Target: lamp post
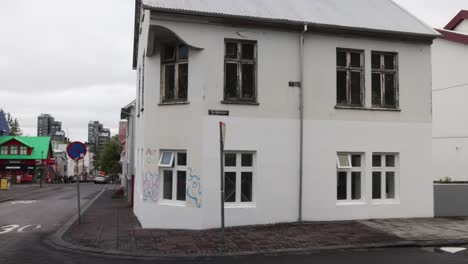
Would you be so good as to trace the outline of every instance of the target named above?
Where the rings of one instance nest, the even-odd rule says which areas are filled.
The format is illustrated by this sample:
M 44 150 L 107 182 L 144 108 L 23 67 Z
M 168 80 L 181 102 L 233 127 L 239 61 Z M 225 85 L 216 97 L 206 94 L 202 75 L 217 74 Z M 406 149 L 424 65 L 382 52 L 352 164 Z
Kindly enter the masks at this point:
M 44 161 L 43 154 L 44 156 L 44 151 L 41 151 L 41 166 L 42 164 L 41 168 L 42 166 L 40 181 L 40 188 L 42 188 L 43 174 L 45 173 L 44 166 Z

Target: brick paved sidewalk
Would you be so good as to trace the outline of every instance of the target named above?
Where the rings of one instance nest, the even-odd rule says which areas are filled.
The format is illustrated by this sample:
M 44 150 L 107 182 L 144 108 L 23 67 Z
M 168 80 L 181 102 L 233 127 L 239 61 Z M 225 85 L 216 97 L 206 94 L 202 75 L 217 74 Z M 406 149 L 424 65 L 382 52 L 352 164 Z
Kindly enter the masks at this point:
M 260 226 L 237 227 L 227 228 L 225 234 L 225 241 L 223 245 L 219 229 L 199 231 L 148 229 L 142 229 L 130 209 L 122 199 L 111 199 L 112 191 L 108 190 L 102 194 L 86 212 L 83 217 L 84 221 L 81 225 L 73 224 L 63 237 L 65 241 L 77 245 L 105 250 L 116 250 L 133 254 L 210 254 L 222 252 L 246 252 L 288 250 L 307 248 L 308 249 L 318 249 L 331 246 L 344 247 L 363 244 L 400 242 L 402 239 L 379 230 L 357 222 L 323 223 L 283 224 Z

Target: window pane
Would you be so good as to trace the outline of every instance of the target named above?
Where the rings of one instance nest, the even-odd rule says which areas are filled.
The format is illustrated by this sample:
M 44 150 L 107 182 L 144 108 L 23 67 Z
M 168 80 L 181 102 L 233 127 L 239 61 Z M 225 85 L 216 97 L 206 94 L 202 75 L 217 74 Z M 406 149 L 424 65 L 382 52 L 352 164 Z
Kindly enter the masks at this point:
M 225 56 L 226 58 L 237 59 L 237 43 L 226 43 L 226 47 Z
M 386 164 L 385 162 L 386 167 L 395 167 L 395 155 L 387 155 L 385 156 Z
M 386 198 L 389 199 L 394 199 L 395 197 L 395 173 L 393 172 L 386 172 L 386 193 Z
M 178 75 L 178 99 L 182 99 L 186 100 L 187 99 L 188 83 L 188 64 L 184 63 L 186 64 L 179 64 L 178 69 L 179 70 Z
M 351 167 L 351 164 L 349 162 L 348 154 L 338 154 L 338 165 L 340 168 L 347 167 Z
M 362 199 L 361 198 L 361 172 L 352 172 L 351 177 L 352 175 L 351 184 L 351 199 L 356 200 Z
M 175 99 L 174 95 L 175 85 L 175 65 L 165 65 L 164 88 L 164 100 L 173 100 Z
M 165 46 L 164 49 L 164 61 L 171 61 L 175 60 L 175 47 L 173 46 Z
M 176 199 L 180 201 L 185 201 L 186 199 L 186 171 L 177 171 L 177 191 L 176 195 L 177 197 Z
M 237 64 L 231 63 L 226 63 L 226 74 L 225 79 L 226 85 L 225 83 L 226 89 L 226 93 L 225 97 L 228 98 L 238 98 L 237 87 L 238 78 L 237 73 Z
M 351 161 L 352 167 L 361 167 L 361 155 L 351 155 Z
M 373 69 L 380 69 L 381 67 L 381 56 L 378 54 L 372 54 L 371 60 L 372 68 Z
M 242 43 L 242 59 L 254 60 L 254 49 L 255 45 L 253 44 L 248 44 L 244 43 L 243 45 Z
M 395 88 L 395 75 L 393 74 L 386 74 L 384 75 L 385 81 L 385 105 L 388 106 L 395 106 L 396 104 L 395 95 L 396 97 Z
M 347 81 L 346 83 L 347 76 L 346 71 L 337 71 L 337 104 L 346 104 L 347 102 L 347 98 L 346 87 Z
M 166 199 L 172 199 L 172 187 L 173 183 L 172 172 L 171 170 L 164 170 L 163 179 L 163 198 Z
M 236 165 L 236 153 L 225 153 L 225 161 L 224 166 L 227 167 L 235 167 Z
M 385 69 L 394 69 L 395 67 L 394 59 L 394 55 L 385 55 L 384 58 L 384 63 Z
M 361 73 L 359 72 L 351 72 L 351 104 L 356 105 L 361 105 Z
M 337 200 L 346 200 L 347 198 L 346 192 L 347 190 L 347 173 L 345 172 L 338 172 L 337 175 Z
M 174 153 L 169 151 L 163 151 L 161 155 L 160 165 L 165 166 L 172 166 L 173 157 Z
M 254 90 L 255 84 L 255 76 L 254 72 L 255 66 L 254 64 L 242 64 L 242 97 L 245 99 L 254 99 L 255 97 L 255 88 Z
M 342 51 L 337 51 L 337 66 L 345 66 L 343 67 L 347 66 L 346 62 L 347 58 L 346 56 L 346 52 Z
M 185 45 L 181 45 L 179 46 L 178 55 L 178 59 L 183 60 L 188 59 L 188 54 L 189 50 L 187 46 Z
M 381 172 L 373 172 L 372 175 L 372 199 L 381 199 Z
M 241 165 L 244 167 L 252 167 L 253 163 L 253 155 L 248 153 L 246 154 L 241 154 Z
M 186 166 L 187 164 L 187 154 L 184 152 L 178 152 L 177 155 L 177 165 L 182 166 Z
M 382 167 L 382 162 L 381 155 L 373 155 L 372 158 L 372 166 L 375 167 Z
M 225 202 L 235 202 L 236 196 L 236 173 L 234 172 L 225 172 Z
M 252 172 L 242 172 L 241 175 L 241 202 L 252 202 Z
M 351 53 L 351 67 L 353 67 L 360 68 L 361 66 L 361 54 L 359 53 Z
M 381 75 L 378 73 L 373 73 L 372 76 L 372 105 L 379 106 L 383 105 L 382 104 L 381 99 Z

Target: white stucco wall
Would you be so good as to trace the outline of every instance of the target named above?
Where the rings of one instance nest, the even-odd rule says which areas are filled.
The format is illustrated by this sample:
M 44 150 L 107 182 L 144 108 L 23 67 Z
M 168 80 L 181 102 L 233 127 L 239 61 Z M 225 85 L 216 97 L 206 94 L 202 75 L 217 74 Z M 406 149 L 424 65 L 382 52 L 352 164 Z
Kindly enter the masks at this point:
M 204 49 L 190 51 L 189 58 L 188 105 L 158 105 L 160 93 L 160 59 L 158 49 L 153 57 L 146 57 L 145 96 L 145 107 L 143 118 L 137 119 L 136 130 L 136 176 L 135 213 L 145 228 L 179 228 L 198 229 L 220 227 L 220 198 L 218 122 L 225 121 L 227 125 L 227 139 L 226 150 L 255 151 L 257 164 L 254 179 L 254 204 L 248 207 L 226 208 L 226 222 L 228 226 L 297 221 L 298 217 L 299 157 L 299 132 L 298 89 L 289 87 L 287 82 L 299 80 L 299 33 L 273 30 L 245 28 L 190 22 L 175 22 L 168 18 L 160 19 L 153 18 L 151 23 L 169 28 L 190 44 Z M 429 45 L 376 39 L 341 37 L 308 33 L 305 39 L 305 68 L 304 91 L 305 101 L 303 214 L 305 220 L 339 220 L 392 217 L 425 217 L 433 215 L 432 177 L 430 172 L 431 148 L 431 53 Z M 336 48 L 361 49 L 365 51 L 366 79 L 366 107 L 370 106 L 371 90 L 370 51 L 397 52 L 399 61 L 399 87 L 400 111 L 351 110 L 335 109 L 336 99 Z M 143 182 L 148 173 L 158 176 L 159 150 L 186 150 L 188 162 L 193 174 L 201 177 L 202 205 L 198 208 L 144 199 Z M 220 104 L 223 97 L 224 42 L 226 38 L 256 40 L 258 49 L 258 106 Z M 363 177 L 364 197 L 360 203 L 352 205 L 336 205 L 336 153 L 340 151 L 363 153 L 367 164 Z M 373 203 L 370 198 L 371 181 L 370 160 L 373 152 L 397 152 L 400 158 L 398 200 L 381 204 Z M 208 109 L 229 110 L 229 116 L 208 116 Z M 139 47 L 145 40 L 142 36 Z
M 465 171 L 465 167 L 468 161 L 468 108 L 466 105 L 466 98 L 468 98 L 468 45 L 453 42 L 441 39 L 437 39 L 432 47 L 433 83 L 433 175 L 435 180 L 448 177 L 455 181 L 468 181 L 468 175 Z
M 467 33 L 468 35 L 468 20 L 465 20 L 461 22 L 454 30 L 458 32 L 465 33 Z

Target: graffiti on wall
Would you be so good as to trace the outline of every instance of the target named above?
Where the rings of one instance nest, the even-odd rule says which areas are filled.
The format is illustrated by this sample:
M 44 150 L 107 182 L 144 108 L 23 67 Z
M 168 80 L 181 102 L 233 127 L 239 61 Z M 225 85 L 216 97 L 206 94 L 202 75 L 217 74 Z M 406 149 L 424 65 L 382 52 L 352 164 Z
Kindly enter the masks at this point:
M 151 201 L 156 202 L 159 200 L 160 194 L 160 177 L 157 173 L 147 172 L 144 174 L 143 187 L 143 200 L 146 201 Z
M 154 164 L 158 164 L 158 161 L 157 156 L 158 152 L 157 149 L 155 149 L 147 148 L 145 152 L 145 163 L 149 165 Z
M 186 205 L 190 207 L 201 208 L 202 197 L 201 184 L 201 180 L 199 176 L 193 175 L 192 174 L 192 169 L 190 168 L 189 167 L 187 176 L 188 175 L 186 192 L 187 202 L 186 200 Z

